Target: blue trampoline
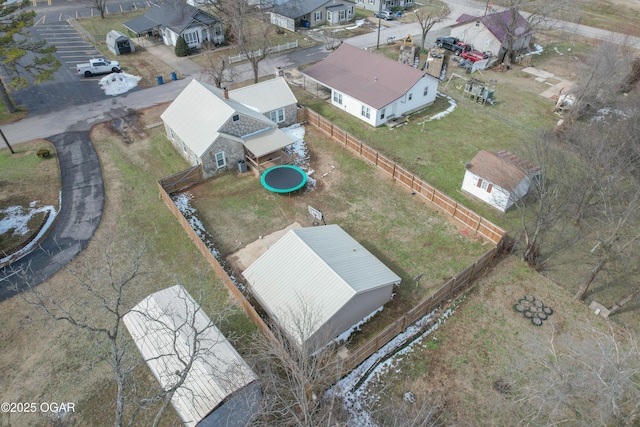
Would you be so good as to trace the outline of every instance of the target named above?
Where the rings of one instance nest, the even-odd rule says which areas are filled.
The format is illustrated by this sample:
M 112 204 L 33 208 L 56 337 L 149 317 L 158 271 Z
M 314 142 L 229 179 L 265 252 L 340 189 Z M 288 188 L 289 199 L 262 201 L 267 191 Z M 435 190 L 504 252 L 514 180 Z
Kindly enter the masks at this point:
M 301 168 L 291 165 L 281 165 L 272 167 L 263 172 L 261 176 L 261 184 L 268 190 L 277 193 L 289 193 L 297 190 L 303 187 L 307 181 L 307 175 Z

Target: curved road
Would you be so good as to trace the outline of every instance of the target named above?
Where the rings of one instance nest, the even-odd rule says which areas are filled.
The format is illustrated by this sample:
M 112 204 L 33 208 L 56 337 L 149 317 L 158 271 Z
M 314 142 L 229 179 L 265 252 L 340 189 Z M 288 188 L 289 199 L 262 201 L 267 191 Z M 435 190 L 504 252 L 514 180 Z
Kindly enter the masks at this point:
M 41 243 L 40 247 L 16 262 L 0 270 L 0 301 L 10 298 L 28 287 L 40 284 L 62 268 L 70 261 L 85 247 L 100 223 L 104 204 L 104 188 L 100 163 L 95 149 L 89 138 L 89 131 L 76 131 L 61 134 L 48 138 L 55 146 L 60 166 L 62 185 L 60 211 L 56 220 L 46 239 Z

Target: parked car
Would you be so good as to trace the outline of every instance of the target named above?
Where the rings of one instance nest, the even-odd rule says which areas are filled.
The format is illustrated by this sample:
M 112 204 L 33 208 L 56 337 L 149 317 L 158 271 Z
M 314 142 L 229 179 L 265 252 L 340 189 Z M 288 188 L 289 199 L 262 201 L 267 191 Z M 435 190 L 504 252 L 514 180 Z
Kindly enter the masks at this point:
M 91 58 L 88 63 L 81 63 L 76 66 L 78 75 L 82 75 L 85 77 L 90 77 L 94 75 L 121 72 L 121 67 L 118 61 L 110 61 L 103 58 Z
M 466 51 L 461 53 L 460 55 L 462 58 L 470 60 L 472 62 L 476 62 L 485 59 L 489 57 L 489 55 L 485 53 L 473 50 L 471 51 Z
M 394 19 L 394 15 L 393 12 L 386 10 L 382 10 L 384 11 L 378 11 L 374 12 L 374 17 L 383 19 L 388 20 L 392 20 Z
M 463 52 L 472 50 L 471 46 L 465 43 L 454 37 L 438 37 L 436 40 L 436 47 L 443 48 L 452 51 L 457 55 L 459 55 Z

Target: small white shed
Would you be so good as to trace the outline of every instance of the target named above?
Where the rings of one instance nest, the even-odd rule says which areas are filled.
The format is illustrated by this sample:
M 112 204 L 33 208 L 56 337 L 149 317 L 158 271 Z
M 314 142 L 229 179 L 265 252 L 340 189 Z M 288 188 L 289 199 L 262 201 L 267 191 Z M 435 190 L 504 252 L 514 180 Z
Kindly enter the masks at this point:
M 133 41 L 128 37 L 122 33 L 116 30 L 112 30 L 107 34 L 106 39 L 106 43 L 110 51 L 112 51 L 115 55 L 119 55 L 127 53 L 131 53 L 135 51 L 135 47 Z
M 312 347 L 324 344 L 356 324 L 390 300 L 394 284 L 399 285 L 402 279 L 336 224 L 290 230 L 243 272 L 251 292 L 276 323 L 299 345 L 307 344 Z
M 184 381 L 177 389 L 171 400 L 176 411 L 186 426 L 245 426 L 259 409 L 260 389 L 257 377 L 248 365 L 183 287 L 177 285 L 150 295 L 134 307 L 123 317 L 123 321 L 145 361 L 164 390 L 174 387 L 180 379 L 180 373 L 187 372 Z M 184 364 L 192 362 L 191 368 L 187 371 Z
M 505 212 L 513 206 L 515 202 L 526 195 L 533 180 L 538 178 L 541 173 L 541 169 L 507 151 L 490 152 L 482 149 L 472 160 L 465 165 L 465 174 L 463 179 L 462 190 L 481 200 L 499 210 Z

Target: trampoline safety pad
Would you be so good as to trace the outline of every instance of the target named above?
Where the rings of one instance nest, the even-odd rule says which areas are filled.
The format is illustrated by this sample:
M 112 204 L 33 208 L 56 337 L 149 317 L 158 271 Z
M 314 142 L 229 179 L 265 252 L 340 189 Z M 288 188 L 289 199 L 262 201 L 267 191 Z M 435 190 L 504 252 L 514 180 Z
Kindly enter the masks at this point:
M 261 184 L 269 191 L 279 193 L 287 193 L 295 191 L 303 187 L 307 181 L 307 176 L 305 172 L 297 166 L 289 165 L 280 165 L 268 169 L 261 174 Z

